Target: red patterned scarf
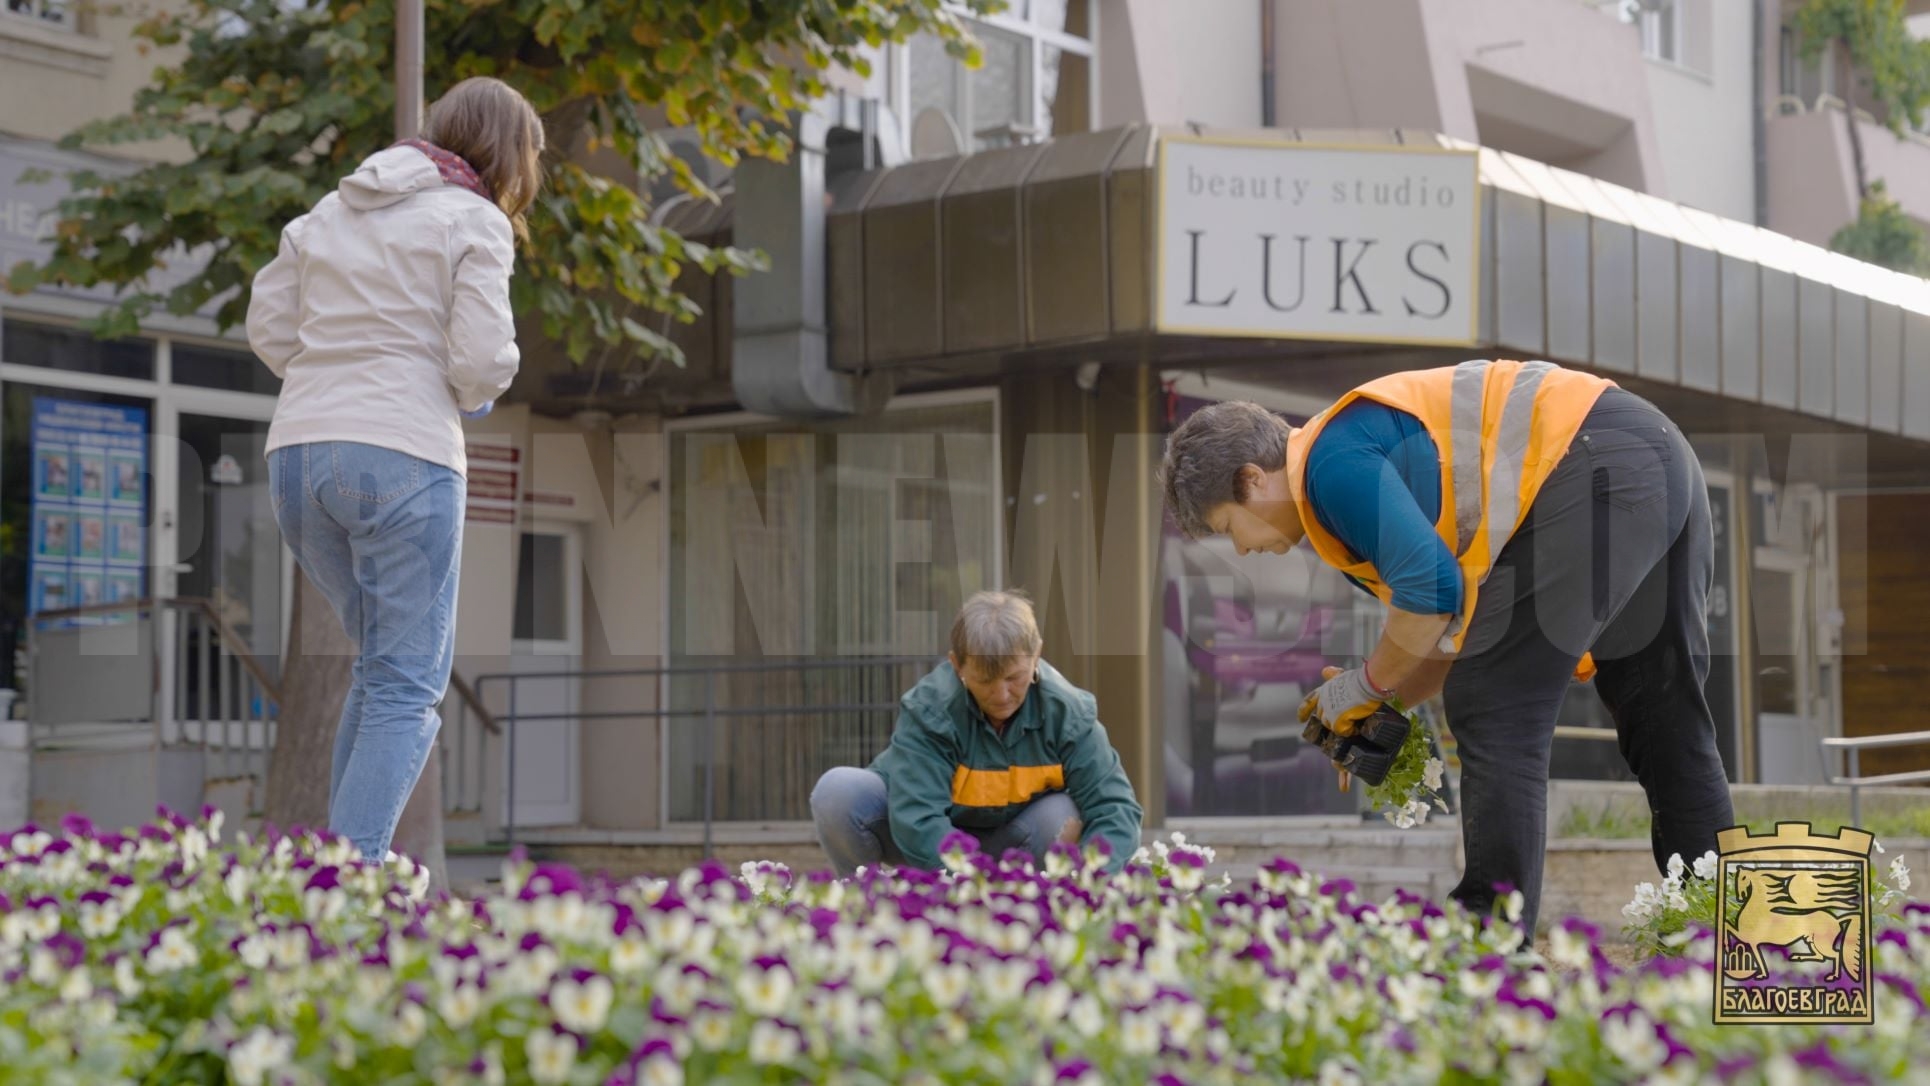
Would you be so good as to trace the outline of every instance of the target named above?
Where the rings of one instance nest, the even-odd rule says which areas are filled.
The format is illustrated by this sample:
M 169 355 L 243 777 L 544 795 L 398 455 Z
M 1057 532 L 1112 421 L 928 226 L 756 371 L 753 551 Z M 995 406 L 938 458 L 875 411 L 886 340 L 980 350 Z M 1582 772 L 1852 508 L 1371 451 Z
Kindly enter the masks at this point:
M 408 146 L 421 152 L 435 164 L 443 181 L 448 184 L 462 187 L 494 203 L 493 196 L 489 186 L 469 163 L 459 155 L 421 139 L 410 139 L 397 142 L 394 146 Z

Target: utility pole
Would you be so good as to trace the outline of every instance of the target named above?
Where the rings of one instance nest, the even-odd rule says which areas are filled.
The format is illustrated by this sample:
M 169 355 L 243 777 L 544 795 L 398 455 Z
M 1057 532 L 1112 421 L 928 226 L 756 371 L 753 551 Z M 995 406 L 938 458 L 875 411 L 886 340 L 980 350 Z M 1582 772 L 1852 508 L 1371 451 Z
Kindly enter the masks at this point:
M 443 749 L 439 737 L 433 742 L 424 767 L 400 815 L 392 840 L 392 850 L 407 855 L 431 871 L 431 892 L 449 889 L 443 827 Z M 397 140 L 417 138 L 421 133 L 424 111 L 423 58 L 424 0 L 397 0 L 395 33 L 396 39 L 395 135 Z
M 396 17 L 396 55 L 395 134 L 397 140 L 413 139 L 420 135 L 424 111 L 423 66 L 424 13 L 423 0 L 397 0 Z

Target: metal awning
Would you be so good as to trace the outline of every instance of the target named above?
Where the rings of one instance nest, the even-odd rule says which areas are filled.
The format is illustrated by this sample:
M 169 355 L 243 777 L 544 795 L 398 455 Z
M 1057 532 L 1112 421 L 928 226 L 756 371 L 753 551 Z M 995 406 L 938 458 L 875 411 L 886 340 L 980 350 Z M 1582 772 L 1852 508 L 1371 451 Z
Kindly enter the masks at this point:
M 1478 351 L 1543 358 L 1637 379 L 1643 387 L 1669 386 L 1885 433 L 1930 440 L 1930 281 L 1881 269 L 1774 233 L 1501 151 L 1479 148 L 1483 209 Z M 1073 349 L 1083 357 L 1246 362 L 1338 353 L 1304 341 L 1206 343 L 1153 331 L 1151 305 L 1156 260 L 1153 229 L 1159 128 L 1133 127 L 951 159 L 920 162 L 844 179 L 835 189 L 830 224 L 833 359 L 847 370 L 929 365 L 949 358 Z M 1272 130 L 1245 136 L 1281 143 L 1432 145 L 1476 149 L 1434 133 Z M 1404 349 L 1378 353 L 1410 360 L 1432 353 Z M 1372 345 L 1348 344 L 1344 355 L 1356 359 Z
M 1787 237 L 1514 155 L 1414 130 L 1271 130 L 1230 134 L 1263 143 L 1442 147 L 1476 151 L 1482 201 L 1476 341 L 1449 347 L 1161 334 L 1155 323 L 1160 128 L 1135 126 L 948 159 L 926 160 L 833 178 L 828 191 L 827 268 L 832 365 L 850 372 L 897 370 L 910 382 L 1089 360 L 1236 369 L 1242 376 L 1337 392 L 1379 372 L 1487 355 L 1544 358 L 1613 376 L 1703 425 L 1772 430 L 1839 429 L 1930 442 L 1930 281 L 1868 265 Z M 730 282 L 689 275 L 684 284 L 706 309 L 702 321 L 675 330 L 692 363 L 669 391 L 700 402 L 729 396 Z M 730 204 L 675 208 L 665 222 L 710 243 L 731 241 Z M 1892 458 L 1922 457 L 1921 446 L 1899 442 Z

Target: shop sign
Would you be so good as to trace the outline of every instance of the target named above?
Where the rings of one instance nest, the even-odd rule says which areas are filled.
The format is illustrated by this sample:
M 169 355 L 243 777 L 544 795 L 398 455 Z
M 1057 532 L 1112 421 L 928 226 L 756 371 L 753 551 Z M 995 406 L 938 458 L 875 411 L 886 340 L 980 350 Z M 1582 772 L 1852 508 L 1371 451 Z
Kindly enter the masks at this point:
M 1477 340 L 1480 201 L 1476 152 L 1429 147 L 1329 146 L 1178 137 L 1162 139 L 1159 170 L 1157 325 L 1162 333 L 1471 346 Z

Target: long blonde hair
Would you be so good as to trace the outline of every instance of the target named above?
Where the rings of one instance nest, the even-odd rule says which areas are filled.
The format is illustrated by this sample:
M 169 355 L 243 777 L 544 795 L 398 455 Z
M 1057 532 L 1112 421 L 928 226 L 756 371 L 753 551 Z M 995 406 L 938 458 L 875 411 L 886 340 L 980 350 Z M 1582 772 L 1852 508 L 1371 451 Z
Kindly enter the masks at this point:
M 540 115 L 520 93 L 496 78 L 476 77 L 461 81 L 432 106 L 423 131 L 423 139 L 465 159 L 489 187 L 496 203 L 506 213 L 519 240 L 528 240 L 526 214 L 540 190 L 542 175 L 540 159 L 546 144 Z

